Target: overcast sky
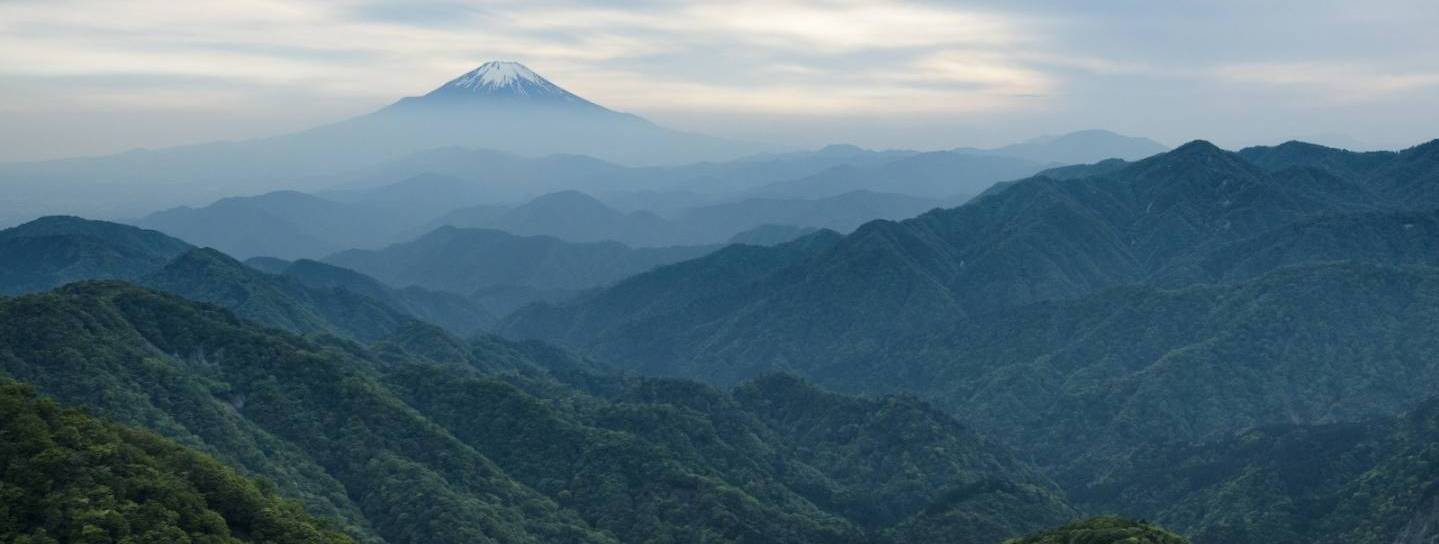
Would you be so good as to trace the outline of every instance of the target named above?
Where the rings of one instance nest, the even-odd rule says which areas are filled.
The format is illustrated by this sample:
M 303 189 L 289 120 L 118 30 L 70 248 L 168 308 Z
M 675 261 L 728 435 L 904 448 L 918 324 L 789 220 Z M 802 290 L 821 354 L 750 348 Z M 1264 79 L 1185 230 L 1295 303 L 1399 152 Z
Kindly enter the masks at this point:
M 928 149 L 998 145 L 1042 134 L 1099 127 L 1154 138 L 1169 145 L 1203 137 L 1228 148 L 1299 138 L 1354 147 L 1402 147 L 1439 137 L 1439 4 L 1435 0 L 1305 1 L 1043 1 L 1021 2 L 735 1 L 412 1 L 0 0 L 0 160 L 52 158 L 284 133 L 368 112 L 404 96 L 421 94 L 488 60 L 517 60 L 580 96 L 675 128 L 801 147 L 843 142 L 871 147 Z

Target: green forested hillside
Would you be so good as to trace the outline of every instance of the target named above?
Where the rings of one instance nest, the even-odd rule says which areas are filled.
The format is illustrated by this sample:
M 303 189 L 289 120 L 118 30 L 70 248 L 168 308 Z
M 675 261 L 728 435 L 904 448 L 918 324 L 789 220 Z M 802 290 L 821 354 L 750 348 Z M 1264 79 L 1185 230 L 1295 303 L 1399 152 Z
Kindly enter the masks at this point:
M 0 300 L 0 371 L 63 401 L 83 404 L 127 424 L 148 427 L 277 484 L 277 489 L 361 540 L 393 542 L 868 542 L 887 537 L 908 543 L 902 522 L 923 516 L 928 526 L 967 536 L 955 542 L 989 542 L 1069 519 L 1073 512 L 1052 484 L 1007 452 L 920 402 L 900 399 L 862 401 L 825 393 L 789 378 L 772 378 L 731 394 L 690 382 L 606 378 L 586 373 L 587 364 L 543 345 L 513 344 L 490 337 L 461 344 L 434 327 L 408 327 L 373 350 L 326 337 L 307 339 L 241 322 L 222 309 L 117 283 L 79 283 L 48 293 Z M 979 482 L 1021 498 L 1002 503 L 964 500 Z
M 1026 537 L 1009 540 L 1004 544 L 1188 544 L 1188 540 L 1164 529 L 1144 522 L 1140 522 L 1114 517 L 1098 517 L 1074 523 Z
M 205 248 L 187 252 L 155 272 L 140 279 L 139 283 L 151 288 L 179 295 L 190 299 L 224 306 L 244 318 L 297 333 L 331 333 L 366 341 L 378 339 L 394 331 L 413 317 L 381 301 L 347 289 L 313 288 L 294 278 L 269 274 L 253 269 L 216 250 Z
M 79 410 L 63 408 L 36 395 L 31 388 L 0 377 L 0 541 L 28 544 L 61 543 L 157 542 L 342 544 L 352 540 L 306 514 L 299 505 L 277 497 L 269 486 L 246 478 L 211 458 L 149 432 L 101 421 Z
M 509 336 L 560 341 L 620 368 L 727 384 L 775 370 L 792 372 L 844 393 L 913 393 L 1026 454 L 1064 488 L 1076 493 L 1129 474 L 1152 448 L 1223 441 L 1246 429 L 1269 425 L 1350 423 L 1397 414 L 1432 396 L 1439 379 L 1439 292 L 1434 211 L 1423 207 L 1434 143 L 1395 154 L 1364 155 L 1314 148 L 1232 154 L 1199 141 L 1143 161 L 1015 182 L 963 206 L 900 222 L 872 222 L 849 236 L 819 244 L 727 251 L 642 274 L 566 304 L 531 307 L 515 314 L 501 328 Z M 1268 523 L 1255 511 L 1299 500 L 1282 494 L 1249 501 L 1206 502 L 1207 515 L 1226 519 L 1233 531 L 1219 534 L 1181 517 L 1159 519 L 1211 542 L 1266 542 Z M 1376 501 L 1408 516 L 1422 508 L 1401 487 L 1387 486 Z M 1368 525 L 1379 540 L 1397 537 L 1401 527 Z M 692 284 L 683 278 L 733 278 Z M 1149 478 L 1164 479 L 1157 464 Z
M 1206 444 L 1148 448 L 1133 455 L 1134 467 L 1078 492 L 1092 509 L 1123 511 L 1152 518 L 1193 537 L 1196 542 L 1218 544 L 1233 542 L 1390 543 L 1416 544 L 1435 540 L 1439 522 L 1439 400 L 1429 400 L 1403 416 L 1323 425 L 1281 425 L 1256 428 Z
M 479 303 L 466 297 L 412 286 L 404 289 L 391 288 L 374 279 L 354 271 L 307 259 L 301 259 L 288 264 L 274 273 L 298 280 L 313 289 L 344 290 L 370 298 L 416 318 L 441 326 L 456 334 L 467 336 L 494 324 L 496 317 Z
M 161 268 L 173 258 L 193 248 L 184 242 L 155 231 L 100 221 L 94 221 L 68 216 L 52 216 L 0 231 L 0 294 L 16 294 L 47 290 L 69 282 L 90 279 L 123 279 L 134 280 Z

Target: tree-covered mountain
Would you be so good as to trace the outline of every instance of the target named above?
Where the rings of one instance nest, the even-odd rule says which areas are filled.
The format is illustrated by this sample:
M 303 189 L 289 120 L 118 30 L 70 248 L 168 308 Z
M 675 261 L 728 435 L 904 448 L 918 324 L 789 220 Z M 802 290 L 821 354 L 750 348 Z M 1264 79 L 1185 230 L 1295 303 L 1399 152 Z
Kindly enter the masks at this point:
M 67 216 L 52 216 L 38 219 L 22 225 L 0 231 L 0 294 L 16 294 L 47 290 L 66 283 L 86 279 L 136 279 L 154 272 L 179 255 L 191 249 L 189 244 L 158 232 L 112 223 Z
M 471 295 L 496 314 L 502 315 L 514 307 L 546 297 L 548 293 L 570 293 L 603 285 L 658 266 L 697 257 L 713 251 L 716 246 L 689 246 L 654 248 L 632 248 L 616 242 L 573 243 L 546 236 L 517 236 L 497 230 L 442 227 L 415 240 L 373 251 L 351 250 L 326 257 L 323 262 L 358 271 L 397 287 L 418 286 L 432 290 Z
M 292 278 L 311 288 L 346 291 L 373 299 L 415 318 L 440 326 L 457 335 L 468 336 L 483 328 L 489 328 L 496 320 L 496 316 L 478 302 L 468 297 L 411 286 L 401 289 L 389 287 L 375 279 L 355 271 L 307 259 L 301 259 L 288 264 L 274 273 L 288 278 Z
M 861 399 L 824 392 L 795 378 L 770 376 L 728 393 L 691 382 L 603 377 L 583 372 L 589 366 L 543 345 L 510 343 L 489 336 L 464 345 L 431 328 L 408 328 L 370 349 L 332 338 L 307 339 L 240 321 L 220 308 L 117 283 L 72 284 L 52 292 L 0 300 L 0 371 L 64 402 L 81 404 L 122 423 L 146 427 L 276 483 L 276 489 L 360 539 L 375 542 L 917 542 L 905 531 L 916 517 L 928 520 L 922 526 L 956 535 L 954 542 L 990 542 L 1067 520 L 1074 514 L 1053 486 L 1014 456 L 918 400 L 893 397 Z
M 151 433 L 100 420 L 76 409 L 59 407 L 55 402 L 37 396 L 34 389 L 0 377 L 0 493 L 4 506 L 0 510 L 0 541 L 31 544 L 101 542 L 327 543 L 338 544 L 353 542 L 338 531 L 306 514 L 298 505 L 278 497 L 267 483 L 255 482 L 203 454 Z
M 157 232 L 114 223 L 61 216 L 44 218 L 0 233 L 0 293 L 17 294 L 44 290 L 77 280 L 124 279 L 194 299 L 222 305 L 248 318 L 299 333 L 325 332 L 368 341 L 390 334 L 410 319 L 423 319 L 459 334 L 469 334 L 491 325 L 496 318 L 478 302 L 467 297 L 417 288 L 393 289 L 357 272 L 313 261 L 265 260 L 258 264 L 272 268 L 269 272 L 249 267 L 214 249 L 200 249 Z
M 1188 540 L 1169 531 L 1146 522 L 1136 521 L 1110 516 L 1103 516 L 1080 521 L 1025 537 L 1008 540 L 1004 544 L 1188 544 Z
M 365 341 L 372 341 L 390 334 L 414 318 L 399 307 L 348 289 L 328 287 L 312 287 L 292 277 L 268 274 L 251 268 L 216 250 L 205 248 L 184 253 L 158 271 L 137 280 L 142 285 L 195 300 L 215 304 L 229 309 L 242 317 L 299 334 L 329 333 Z
M 598 336 L 624 334 L 630 324 L 655 319 L 668 327 L 711 327 L 727 337 L 704 340 L 710 350 L 752 333 L 786 343 L 788 337 L 805 339 L 778 348 L 806 357 L 825 358 L 804 347 L 824 338 L 848 338 L 845 349 L 887 337 L 897 331 L 924 330 L 936 316 L 975 316 L 1044 300 L 1073 297 L 1109 287 L 1144 281 L 1178 263 L 1188 262 L 1202 248 L 1243 240 L 1262 232 L 1325 214 L 1371 209 L 1374 203 L 1348 201 L 1350 184 L 1314 179 L 1309 170 L 1288 170 L 1273 175 L 1209 144 L 1196 142 L 1105 175 L 1069 180 L 1036 177 L 956 208 L 937 210 L 903 222 L 876 221 L 867 224 L 824 251 L 796 265 L 767 269 L 757 284 L 737 286 L 741 292 L 708 292 L 706 301 L 694 301 L 683 315 L 627 314 L 624 323 L 593 322 L 604 306 L 628 304 L 625 299 L 669 298 L 663 283 L 649 281 L 654 274 L 636 276 L 608 293 L 596 293 L 563 309 L 535 311 L 511 320 L 511 333 L 523 336 L 546 330 L 545 337 L 583 346 L 607 340 Z M 684 364 L 690 354 L 664 352 L 662 347 L 649 354 L 636 352 L 622 354 L 632 364 Z M 709 302 L 745 310 L 727 318 L 750 321 L 738 326 L 721 325 L 715 314 L 695 307 Z M 662 343 L 707 333 L 697 328 L 682 334 L 661 336 L 655 341 Z M 794 258 L 776 258 L 769 261 L 789 265 Z M 708 259 L 716 268 L 730 266 L 721 260 Z M 770 253 L 793 251 L 781 245 Z M 750 367 L 756 361 L 736 361 Z
M 608 307 L 625 307 L 632 300 L 673 299 L 658 270 L 558 308 L 538 308 L 516 316 L 508 326 L 512 334 L 561 340 L 582 347 L 610 344 L 630 346 L 624 353 L 598 349 L 634 365 L 686 365 L 696 356 L 684 346 L 705 345 L 706 373 L 717 378 L 737 369 L 790 368 L 800 360 L 829 361 L 828 346 L 852 354 L 858 345 L 869 351 L 894 334 L 933 329 L 934 324 L 955 317 L 974 317 L 1046 300 L 1072 298 L 1119 285 L 1152 282 L 1173 286 L 1198 280 L 1213 281 L 1236 275 L 1223 267 L 1250 267 L 1243 278 L 1286 264 L 1349 258 L 1378 259 L 1387 265 L 1426 261 L 1423 220 L 1374 213 L 1388 205 L 1362 184 L 1310 168 L 1291 168 L 1271 173 L 1206 143 L 1197 142 L 1103 175 L 1063 180 L 1036 176 L 957 208 L 931 212 L 903 222 L 872 221 L 816 255 L 764 258 L 776 266 L 752 273 L 753 280 L 728 292 L 710 291 L 688 300 L 673 314 L 625 311 L 616 322 L 607 321 Z M 1287 257 L 1277 249 L 1255 253 L 1262 244 L 1298 236 L 1313 238 Z M 642 330 L 676 331 L 647 341 L 650 351 L 622 336 Z M 1414 233 L 1379 248 L 1368 244 L 1395 229 Z M 725 269 L 735 265 L 720 258 L 705 258 L 688 267 Z M 1332 225 L 1347 221 L 1374 225 L 1374 231 Z M 724 345 L 750 351 L 749 355 L 725 354 Z M 767 253 L 793 253 L 796 246 L 773 247 Z M 1330 240 L 1323 232 L 1343 234 L 1348 241 Z
M 1439 532 L 1439 485 L 1439 400 L 1428 400 L 1401 416 L 1377 418 L 1358 422 L 1315 425 L 1284 424 L 1249 429 L 1212 442 L 1148 448 L 1133 457 L 1134 467 L 1077 492 L 1095 508 L 1121 510 L 1154 519 L 1190 535 L 1199 544 L 1242 542 L 1377 543 L 1418 544 L 1433 541 Z
M 1060 179 L 1042 176 L 1010 184 L 959 208 L 934 211 L 904 222 L 873 221 L 848 236 L 819 235 L 774 247 L 735 247 L 637 276 L 564 304 L 535 306 L 515 313 L 501 329 L 512 336 L 562 341 L 623 369 L 727 384 L 775 370 L 793 372 L 842 392 L 915 393 L 1028 455 L 1070 491 L 1127 472 L 1137 452 L 1156 445 L 1213 441 L 1253 426 L 1352 422 L 1401 412 L 1428 397 L 1439 378 L 1439 317 L 1428 302 L 1439 298 L 1439 268 L 1435 268 L 1433 212 L 1407 211 L 1384 176 L 1347 177 L 1313 164 L 1288 164 L 1272 170 L 1199 141 L 1163 155 Z M 1424 164 L 1411 149 L 1373 172 Z

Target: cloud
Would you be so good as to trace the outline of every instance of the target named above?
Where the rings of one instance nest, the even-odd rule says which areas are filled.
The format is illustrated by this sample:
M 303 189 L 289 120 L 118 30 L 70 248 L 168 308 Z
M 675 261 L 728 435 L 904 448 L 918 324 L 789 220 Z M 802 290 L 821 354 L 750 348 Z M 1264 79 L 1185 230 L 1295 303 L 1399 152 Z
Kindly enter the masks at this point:
M 1376 123 L 1354 123 L 1356 118 L 1393 120 L 1386 138 L 1419 136 L 1433 116 L 1413 115 L 1415 107 L 1434 104 L 1439 57 L 1421 54 L 1439 47 L 1439 5 L 1423 0 L 1380 0 L 1362 7 L 1336 0 L 1317 0 L 1296 11 L 1291 6 L 1230 0 L 1155 2 L 1112 0 L 1064 2 L 825 0 L 528 0 L 188 0 L 3 0 L 0 11 L 0 112 L 24 112 L 26 120 L 44 118 L 44 112 L 174 111 L 213 118 L 311 117 L 315 111 L 362 113 L 403 96 L 422 93 L 488 59 L 519 59 L 570 90 L 613 108 L 692 123 L 679 128 L 729 130 L 735 119 L 828 118 L 812 138 L 832 137 L 836 119 L 855 119 L 855 135 L 882 118 L 899 135 L 905 118 L 967 126 L 976 139 L 957 143 L 953 132 L 919 128 L 902 143 L 930 142 L 929 147 L 996 144 L 1016 130 L 1057 131 L 1091 127 L 1126 128 L 1171 141 L 1245 134 L 1257 139 L 1280 126 L 1326 133 L 1357 125 L 1378 133 Z M 1261 127 L 1245 121 L 1298 105 L 1344 105 L 1327 127 L 1311 116 L 1273 119 Z M 180 143 L 148 140 L 140 128 L 126 145 Z M 765 133 L 762 124 L 736 133 Z

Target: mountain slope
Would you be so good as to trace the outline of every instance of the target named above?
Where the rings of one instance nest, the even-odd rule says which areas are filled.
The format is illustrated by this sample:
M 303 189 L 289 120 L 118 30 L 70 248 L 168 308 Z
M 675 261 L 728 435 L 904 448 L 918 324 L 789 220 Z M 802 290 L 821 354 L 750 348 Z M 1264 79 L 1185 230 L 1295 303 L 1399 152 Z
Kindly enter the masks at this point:
M 901 223 L 876 221 L 845 237 L 820 244 L 728 250 L 642 274 L 561 305 L 529 307 L 511 316 L 501 330 L 516 337 L 559 340 L 626 370 L 730 383 L 775 370 L 792 372 L 845 392 L 911 392 L 1029 454 L 1070 490 L 1123 468 L 1133 450 L 1145 444 L 1209 440 L 1253 425 L 1350 421 L 1401 411 L 1424 398 L 1437 373 L 1431 305 L 1436 280 L 1428 214 L 1393 211 L 1386 198 L 1360 184 L 1309 166 L 1268 171 L 1201 141 L 1107 173 L 1064 180 L 1040 177 L 1019 182 L 956 209 L 935 211 Z
M 1402 416 L 1322 425 L 1275 425 L 1248 430 L 1208 443 L 1151 448 L 1134 456 L 1135 467 L 1081 493 L 1104 508 L 1122 509 L 1153 518 L 1193 536 L 1196 543 L 1256 542 L 1391 543 L 1416 544 L 1434 539 L 1436 511 L 1434 476 L 1439 423 L 1439 402 L 1430 399 Z
M 315 261 L 302 259 L 289 264 L 274 273 L 288 278 L 292 278 L 311 288 L 346 291 L 373 299 L 389 307 L 413 317 L 439 326 L 455 334 L 468 336 L 480 329 L 489 327 L 496 321 L 496 317 L 477 302 L 461 296 L 415 287 L 400 289 L 391 288 L 374 279 L 354 271 Z
M 854 399 L 826 393 L 791 378 L 769 378 L 732 394 L 688 382 L 608 378 L 558 370 L 582 390 L 555 381 L 546 369 L 581 368 L 550 348 L 486 338 L 465 346 L 438 335 L 411 331 L 373 351 L 338 340 L 313 341 L 236 320 L 218 308 L 115 283 L 80 283 L 49 293 L 0 301 L 0 371 L 67 402 L 81 403 L 115 420 L 151 428 L 278 483 L 279 490 L 363 539 L 378 542 L 606 542 L 663 539 L 720 542 L 867 542 L 892 521 L 976 480 L 1031 490 L 1029 502 L 955 504 L 956 519 L 985 519 L 986 526 L 956 542 L 988 542 L 1072 516 L 1053 486 L 1003 449 L 984 440 L 947 416 L 912 399 Z M 844 452 L 838 458 L 813 454 L 822 448 Z
M 656 248 L 631 248 L 615 242 L 571 243 L 548 237 L 522 237 L 492 230 L 443 227 L 415 240 L 376 251 L 349 250 L 324 258 L 325 262 L 364 273 L 394 286 L 418 286 L 433 290 L 464 294 L 485 293 L 497 289 L 527 289 L 539 291 L 572 291 L 599 286 L 657 266 L 699 256 L 713 251 L 714 247 L 703 246 Z M 497 313 L 504 313 L 504 305 L 490 306 Z
M 191 249 L 189 244 L 158 232 L 111 223 L 64 216 L 52 216 L 0 231 L 0 294 L 15 294 L 47 290 L 65 283 L 85 279 L 135 279 L 158 270 L 175 257 Z
M 730 380 L 776 361 L 789 360 L 782 368 L 799 369 L 794 359 L 820 361 L 826 359 L 809 346 L 831 345 L 825 338 L 844 338 L 868 346 L 896 333 L 926 328 L 935 316 L 974 316 L 1043 300 L 1072 297 L 1108 287 L 1144 280 L 1202 247 L 1236 241 L 1304 218 L 1349 210 L 1349 206 L 1257 168 L 1209 144 L 1198 141 L 1107 175 L 1070 180 L 1035 177 L 955 209 L 937 210 L 903 222 L 876 221 L 867 224 L 801 266 L 769 269 L 756 285 L 746 285 L 743 292 L 715 293 L 715 300 L 744 310 L 721 316 L 691 307 L 682 314 L 654 317 L 670 329 L 692 327 L 679 338 L 659 337 L 658 342 L 703 343 L 712 358 L 716 346 L 742 346 L 750 355 L 719 355 L 735 366 L 706 364 L 708 376 Z M 618 345 L 639 346 L 620 337 L 656 326 L 633 316 L 621 323 L 590 324 L 534 323 L 522 313 L 511 320 L 510 333 L 526 337 L 532 324 L 550 331 L 567 331 L 547 338 L 588 347 L 613 341 Z M 655 370 L 667 364 L 688 364 L 691 354 L 674 354 L 658 347 L 653 354 L 636 350 L 601 353 Z M 642 275 L 625 281 L 624 291 L 645 298 L 667 298 Z M 738 338 L 751 332 L 774 341 L 742 343 Z M 574 313 L 594 314 L 582 301 L 572 305 Z M 724 335 L 699 341 L 710 327 Z M 546 321 L 571 310 L 544 313 Z M 595 294 L 595 305 L 612 298 Z
M 5 483 L 5 506 L 0 518 L 0 540 L 15 542 L 170 541 L 304 543 L 344 543 L 352 540 L 310 517 L 296 506 L 274 496 L 272 492 L 204 455 L 150 433 L 99 420 L 79 410 L 62 408 L 9 379 L 0 378 L 0 452 L 0 481 Z
M 312 288 L 292 278 L 267 274 L 250 268 L 222 253 L 209 248 L 193 250 L 177 258 L 160 270 L 139 280 L 142 285 L 195 300 L 220 305 L 242 317 L 300 334 L 330 333 L 370 342 L 388 335 L 415 318 L 382 301 L 346 289 Z
M 1188 544 L 1188 540 L 1168 531 L 1145 522 L 1137 522 L 1115 517 L 1098 517 L 1074 523 L 1026 537 L 1007 540 L 1004 544 Z

